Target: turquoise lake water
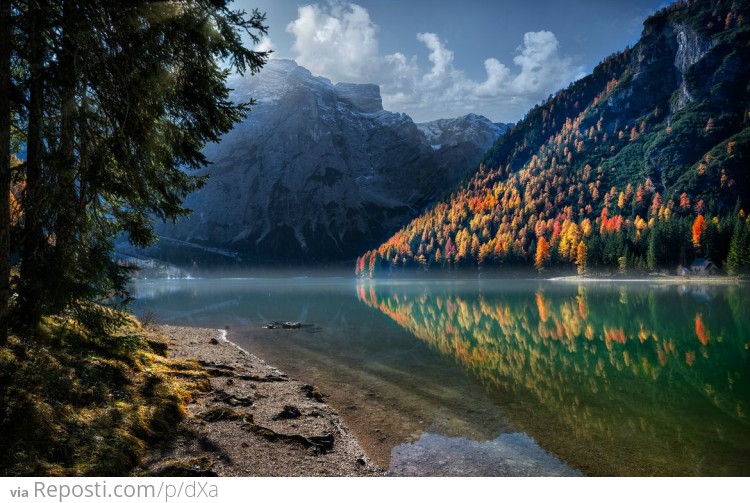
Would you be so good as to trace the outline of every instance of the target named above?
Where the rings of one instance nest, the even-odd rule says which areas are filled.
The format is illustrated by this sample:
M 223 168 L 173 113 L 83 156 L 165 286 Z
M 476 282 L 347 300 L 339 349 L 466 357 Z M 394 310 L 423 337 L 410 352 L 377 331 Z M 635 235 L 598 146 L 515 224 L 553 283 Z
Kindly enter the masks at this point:
M 750 475 L 750 289 L 743 285 L 616 283 L 575 284 L 539 281 L 501 280 L 358 281 L 353 279 L 300 277 L 284 279 L 209 279 L 137 281 L 133 286 L 136 314 L 154 313 L 160 323 L 229 329 L 230 339 L 295 377 L 320 386 L 373 458 L 397 475 Z M 301 321 L 300 330 L 269 330 L 262 327 L 276 321 Z

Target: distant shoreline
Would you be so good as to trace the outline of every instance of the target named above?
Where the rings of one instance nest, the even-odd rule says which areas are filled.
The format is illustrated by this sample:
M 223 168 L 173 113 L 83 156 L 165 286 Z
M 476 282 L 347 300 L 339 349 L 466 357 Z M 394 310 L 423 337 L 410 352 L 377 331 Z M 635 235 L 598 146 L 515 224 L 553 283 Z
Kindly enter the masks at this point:
M 682 276 L 662 274 L 642 275 L 621 275 L 614 273 L 608 273 L 580 275 L 572 274 L 553 275 L 553 271 L 543 274 L 532 275 L 510 274 L 504 275 L 492 270 L 466 272 L 444 271 L 428 275 L 411 275 L 403 274 L 381 275 L 374 277 L 355 277 L 357 281 L 398 280 L 415 280 L 419 281 L 432 280 L 510 280 L 533 281 L 579 283 L 651 283 L 674 284 L 712 284 L 717 285 L 746 284 L 750 283 L 750 277 L 744 276 L 708 276 L 690 275 Z
M 735 276 L 727 276 L 723 277 L 711 276 L 660 276 L 638 277 L 630 277 L 604 276 L 600 277 L 582 276 L 558 276 L 560 277 L 540 278 L 544 281 L 559 282 L 582 283 L 610 283 L 621 282 L 644 283 L 688 284 L 705 284 L 724 285 L 748 283 L 748 280 Z

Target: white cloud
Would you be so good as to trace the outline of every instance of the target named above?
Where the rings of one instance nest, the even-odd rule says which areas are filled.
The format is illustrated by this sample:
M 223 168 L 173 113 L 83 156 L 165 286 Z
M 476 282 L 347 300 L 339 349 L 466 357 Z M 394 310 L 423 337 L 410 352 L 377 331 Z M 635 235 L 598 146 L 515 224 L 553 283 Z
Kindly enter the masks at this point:
M 418 33 L 417 40 L 424 43 L 430 51 L 428 58 L 433 64 L 432 69 L 422 77 L 422 85 L 427 89 L 433 89 L 441 87 L 447 79 L 455 76 L 450 75 L 453 71 L 453 52 L 447 49 L 436 34 L 432 33 Z
M 377 36 L 379 27 L 373 23 L 366 9 L 354 3 L 339 0 L 322 7 L 318 4 L 299 7 L 297 19 L 287 26 L 287 31 L 295 37 L 293 48 L 297 55 L 296 61 L 315 74 L 322 75 L 336 82 L 376 83 L 380 85 L 385 108 L 408 113 L 418 121 L 459 115 L 471 112 L 483 114 L 494 120 L 516 121 L 532 106 L 551 93 L 583 75 L 582 67 L 576 66 L 571 58 L 561 54 L 558 40 L 551 31 L 527 32 L 513 59 L 517 69 L 513 70 L 494 57 L 484 61 L 486 76 L 481 82 L 471 79 L 456 64 L 454 54 L 435 33 L 417 33 L 416 38 L 428 48 L 430 65 L 429 71 L 420 71 L 416 56 L 408 56 L 400 52 L 380 56 Z
M 569 77 L 574 69 L 571 59 L 559 55 L 559 44 L 554 34 L 548 31 L 541 31 L 537 32 L 529 32 L 524 35 L 524 44 L 517 48 L 518 55 L 514 57 L 514 63 L 521 67 L 521 72 L 513 78 L 514 91 L 518 94 L 525 92 L 538 92 L 551 83 L 562 85 L 568 82 L 559 80 Z
M 326 11 L 318 5 L 306 5 L 298 9 L 298 18 L 287 25 L 286 30 L 296 38 L 292 49 L 298 54 L 296 61 L 314 73 L 325 76 L 334 81 L 365 82 L 370 75 L 368 64 L 379 59 L 378 53 L 377 26 L 371 22 L 368 11 L 357 4 L 341 3 L 331 3 Z
M 275 51 L 277 50 L 276 46 L 273 42 L 269 36 L 264 36 L 253 50 L 260 52 L 265 52 L 274 51 L 268 57 L 272 59 L 276 57 Z

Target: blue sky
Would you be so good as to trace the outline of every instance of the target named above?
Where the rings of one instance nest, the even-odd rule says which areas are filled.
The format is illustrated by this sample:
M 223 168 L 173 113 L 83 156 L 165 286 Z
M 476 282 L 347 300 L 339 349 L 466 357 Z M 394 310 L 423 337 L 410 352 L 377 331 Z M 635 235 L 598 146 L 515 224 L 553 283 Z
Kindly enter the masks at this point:
M 277 0 L 236 0 L 233 6 L 249 10 L 256 8 L 266 13 L 269 35 L 261 47 L 274 49 L 276 57 L 293 59 L 310 70 L 335 82 L 379 83 L 385 109 L 410 114 L 417 122 L 472 113 L 482 114 L 498 122 L 513 122 L 521 119 L 527 110 L 550 94 L 588 73 L 606 56 L 638 41 L 644 19 L 668 3 L 663 0 L 596 1 L 592 0 L 567 1 L 535 0 L 494 1 L 466 0 L 462 2 L 442 0 L 323 0 L 316 2 Z

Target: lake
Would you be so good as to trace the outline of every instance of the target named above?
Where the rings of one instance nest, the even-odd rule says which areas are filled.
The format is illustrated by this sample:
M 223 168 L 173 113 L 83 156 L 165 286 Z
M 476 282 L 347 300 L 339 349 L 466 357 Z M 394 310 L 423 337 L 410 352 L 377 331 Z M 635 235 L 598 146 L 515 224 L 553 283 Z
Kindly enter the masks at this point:
M 297 378 L 319 386 L 372 457 L 394 475 L 623 475 L 750 476 L 750 290 L 747 285 L 658 284 L 623 282 L 581 284 L 531 280 L 366 280 L 298 277 L 294 278 L 143 280 L 133 283 L 135 314 L 154 313 L 159 323 L 228 329 L 229 339 Z M 267 329 L 263 326 L 276 321 L 300 321 L 300 330 Z

